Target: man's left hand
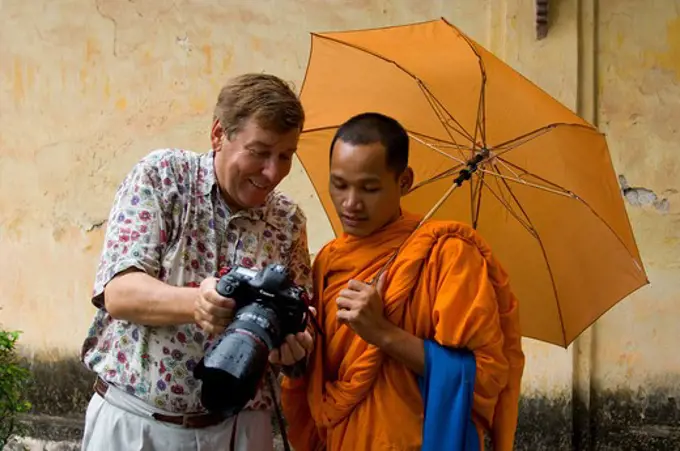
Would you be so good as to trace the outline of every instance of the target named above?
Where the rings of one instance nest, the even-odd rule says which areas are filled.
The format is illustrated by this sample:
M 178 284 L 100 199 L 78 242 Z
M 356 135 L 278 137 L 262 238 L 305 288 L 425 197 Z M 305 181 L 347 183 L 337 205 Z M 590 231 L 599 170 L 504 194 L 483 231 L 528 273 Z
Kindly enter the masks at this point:
M 340 292 L 336 302 L 338 307 L 337 320 L 348 325 L 369 344 L 379 345 L 382 335 L 393 325 L 384 317 L 384 306 L 382 298 L 385 276 L 384 272 L 380 277 L 375 287 L 356 280 L 350 280 L 346 289 Z

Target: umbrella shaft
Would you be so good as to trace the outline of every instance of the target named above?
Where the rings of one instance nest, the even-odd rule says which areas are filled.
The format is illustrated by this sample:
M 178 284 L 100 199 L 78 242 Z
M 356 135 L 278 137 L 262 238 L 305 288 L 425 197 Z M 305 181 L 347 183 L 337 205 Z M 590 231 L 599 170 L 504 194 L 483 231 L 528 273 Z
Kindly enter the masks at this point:
M 450 196 L 450 195 L 461 185 L 457 183 L 453 183 L 447 190 L 444 194 L 437 202 L 425 215 L 419 223 L 416 229 L 418 228 L 428 220 L 432 217 L 432 216 Z

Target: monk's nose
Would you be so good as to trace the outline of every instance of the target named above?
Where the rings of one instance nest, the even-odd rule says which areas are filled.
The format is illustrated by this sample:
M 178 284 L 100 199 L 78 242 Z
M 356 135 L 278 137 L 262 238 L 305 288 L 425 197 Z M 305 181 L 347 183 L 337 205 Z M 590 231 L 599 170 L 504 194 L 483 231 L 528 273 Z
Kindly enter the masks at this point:
M 344 203 L 344 207 L 348 210 L 353 211 L 361 210 L 362 206 L 362 203 L 360 198 L 356 192 L 350 191 Z

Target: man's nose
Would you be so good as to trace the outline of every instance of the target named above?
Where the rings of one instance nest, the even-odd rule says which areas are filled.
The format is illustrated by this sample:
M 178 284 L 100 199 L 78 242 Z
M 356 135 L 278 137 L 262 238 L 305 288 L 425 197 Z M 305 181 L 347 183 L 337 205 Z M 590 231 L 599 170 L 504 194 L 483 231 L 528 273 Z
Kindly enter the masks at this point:
M 283 169 L 281 164 L 276 160 L 271 158 L 266 161 L 262 171 L 262 173 L 267 179 L 270 183 L 274 183 L 278 181 L 282 176 Z
M 344 202 L 344 207 L 350 211 L 354 211 L 361 210 L 363 208 L 361 199 L 356 190 L 350 189 Z

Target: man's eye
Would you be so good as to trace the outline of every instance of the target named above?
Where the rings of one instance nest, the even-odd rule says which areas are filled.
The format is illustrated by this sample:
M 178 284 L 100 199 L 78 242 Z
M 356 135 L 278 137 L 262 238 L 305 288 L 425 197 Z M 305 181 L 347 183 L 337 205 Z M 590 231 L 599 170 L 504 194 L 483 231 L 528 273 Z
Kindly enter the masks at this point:
M 265 150 L 249 149 L 250 153 L 255 156 L 258 157 L 267 157 L 268 153 L 269 152 L 263 151 Z
M 370 193 L 374 193 L 380 191 L 380 188 L 376 187 L 366 187 L 365 186 L 364 191 Z

